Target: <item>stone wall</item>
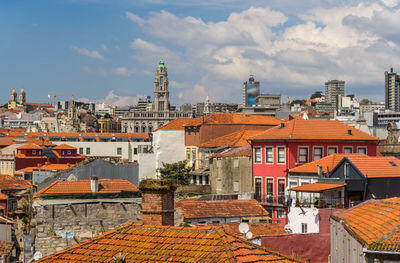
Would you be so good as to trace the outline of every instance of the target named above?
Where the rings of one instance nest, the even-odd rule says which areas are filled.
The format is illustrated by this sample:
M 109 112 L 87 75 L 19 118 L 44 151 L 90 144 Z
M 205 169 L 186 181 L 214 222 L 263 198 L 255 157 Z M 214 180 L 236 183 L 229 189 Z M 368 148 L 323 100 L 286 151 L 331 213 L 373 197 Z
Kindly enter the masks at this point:
M 141 208 L 139 204 L 130 200 L 128 201 L 115 202 L 83 200 L 79 203 L 68 203 L 68 200 L 60 204 L 60 200 L 46 200 L 47 204 L 35 206 L 35 215 L 32 223 L 36 230 L 36 234 L 34 243 L 35 251 L 40 251 L 45 256 L 68 247 L 82 241 L 99 235 L 127 222 L 141 222 Z

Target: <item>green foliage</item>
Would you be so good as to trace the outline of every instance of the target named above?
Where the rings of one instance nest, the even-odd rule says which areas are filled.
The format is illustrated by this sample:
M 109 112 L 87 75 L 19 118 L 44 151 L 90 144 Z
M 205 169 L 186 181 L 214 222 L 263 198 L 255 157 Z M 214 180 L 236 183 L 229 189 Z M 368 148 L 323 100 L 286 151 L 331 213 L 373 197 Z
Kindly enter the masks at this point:
M 160 177 L 163 179 L 169 179 L 173 180 L 176 184 L 184 185 L 188 185 L 189 183 L 189 172 L 191 171 L 191 167 L 187 167 L 187 162 L 185 159 L 184 161 L 180 161 L 175 163 L 162 163 L 163 167 L 156 170 L 160 173 Z
M 367 99 L 362 99 L 364 100 L 361 100 L 360 104 L 363 105 L 368 105 L 372 104 L 372 101 Z
M 322 96 L 322 91 L 315 91 L 310 97 L 310 99 L 321 98 Z
M 8 108 L 8 103 L 5 104 L 1 106 L 0 107 L 4 108 Z
M 301 106 L 304 105 L 304 101 L 302 100 L 295 100 L 291 102 L 290 105 L 290 106 L 294 106 L 294 104 L 300 104 Z

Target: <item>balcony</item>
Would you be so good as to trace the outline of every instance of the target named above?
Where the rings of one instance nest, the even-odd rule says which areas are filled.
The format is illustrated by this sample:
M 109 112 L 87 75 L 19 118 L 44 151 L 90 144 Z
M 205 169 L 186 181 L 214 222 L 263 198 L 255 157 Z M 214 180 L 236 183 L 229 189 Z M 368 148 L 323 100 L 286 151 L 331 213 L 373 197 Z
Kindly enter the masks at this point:
M 265 205 L 284 206 L 289 206 L 290 202 L 290 200 L 288 196 L 283 194 L 279 195 L 268 195 L 264 196 L 264 198 L 260 195 L 255 194 L 255 199 L 261 203 Z

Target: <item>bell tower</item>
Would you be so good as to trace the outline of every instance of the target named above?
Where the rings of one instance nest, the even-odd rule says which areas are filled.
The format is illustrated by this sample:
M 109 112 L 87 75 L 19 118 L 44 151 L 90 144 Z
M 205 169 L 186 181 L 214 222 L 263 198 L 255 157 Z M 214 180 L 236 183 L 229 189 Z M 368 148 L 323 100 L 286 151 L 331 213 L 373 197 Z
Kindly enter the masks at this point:
M 154 102 L 153 106 L 153 110 L 156 112 L 164 112 L 169 111 L 169 98 L 168 81 L 168 77 L 167 68 L 166 68 L 163 60 L 161 60 L 158 65 L 155 78 Z

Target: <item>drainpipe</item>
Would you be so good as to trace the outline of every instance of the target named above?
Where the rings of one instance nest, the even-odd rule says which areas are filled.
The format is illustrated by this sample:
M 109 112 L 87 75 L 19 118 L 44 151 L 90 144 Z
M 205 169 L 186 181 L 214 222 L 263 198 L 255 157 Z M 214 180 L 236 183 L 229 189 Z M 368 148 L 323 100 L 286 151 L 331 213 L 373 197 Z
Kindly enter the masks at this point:
M 366 199 L 367 190 L 368 182 L 367 177 L 368 179 L 368 175 L 366 174 L 365 184 L 364 188 L 364 192 L 363 201 L 367 200 Z

